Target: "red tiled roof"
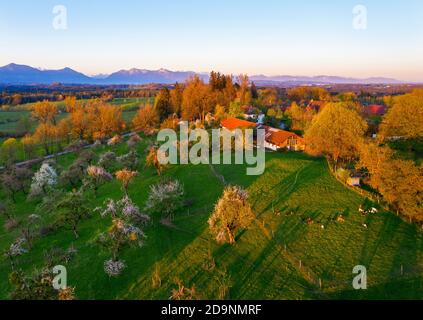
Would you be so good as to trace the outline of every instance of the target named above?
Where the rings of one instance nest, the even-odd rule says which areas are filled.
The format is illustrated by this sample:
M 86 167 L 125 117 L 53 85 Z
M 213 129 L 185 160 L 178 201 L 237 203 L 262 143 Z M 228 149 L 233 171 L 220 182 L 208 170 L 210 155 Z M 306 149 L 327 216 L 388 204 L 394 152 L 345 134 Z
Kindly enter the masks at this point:
M 233 130 L 241 128 L 256 127 L 257 125 L 256 123 L 250 122 L 248 121 L 235 118 L 229 118 L 231 119 L 226 119 L 221 121 L 221 126 L 229 130 Z
M 365 108 L 365 113 L 370 114 L 377 115 L 381 115 L 385 114 L 386 110 L 387 109 L 383 106 L 381 105 L 370 105 L 366 107 Z
M 279 147 L 282 147 L 288 144 L 288 139 L 293 138 L 299 140 L 299 142 L 302 142 L 302 138 L 295 134 L 295 133 L 284 131 L 278 131 L 271 134 L 268 140 L 268 142 Z
M 300 144 L 304 143 L 304 142 L 303 138 L 292 132 L 282 130 L 274 128 L 267 126 L 262 126 L 266 131 L 266 141 L 270 143 L 279 147 L 283 147 L 287 145 L 288 143 L 288 139 L 293 138 L 297 139 Z

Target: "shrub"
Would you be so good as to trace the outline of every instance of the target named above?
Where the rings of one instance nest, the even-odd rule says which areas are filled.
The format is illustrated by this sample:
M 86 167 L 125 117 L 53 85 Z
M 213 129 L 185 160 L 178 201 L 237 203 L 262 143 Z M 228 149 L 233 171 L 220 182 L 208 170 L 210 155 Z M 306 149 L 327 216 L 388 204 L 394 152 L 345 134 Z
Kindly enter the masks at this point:
M 64 249 L 57 247 L 53 247 L 52 249 L 44 251 L 43 254 L 46 267 L 50 269 L 57 265 L 66 264 L 70 262 L 72 258 L 76 255 L 77 251 L 73 246 L 72 246 L 65 250 Z
M 20 271 L 12 272 L 9 276 L 9 281 L 13 288 L 10 298 L 16 300 L 54 300 L 61 299 L 65 300 L 74 299 L 74 288 L 69 287 L 62 290 L 54 290 L 53 283 L 54 276 L 52 272 L 49 268 L 43 267 L 42 271 L 35 271 L 32 275 L 27 275 Z
M 139 163 L 139 158 L 137 152 L 134 150 L 126 154 L 116 158 L 116 159 L 124 168 L 128 168 L 134 171 L 137 167 Z
M 181 280 L 176 280 L 176 284 L 178 288 L 173 289 L 172 288 L 170 300 L 199 300 L 199 296 L 194 285 L 192 288 L 190 288 L 186 287 Z
M 98 163 L 98 166 L 105 168 L 107 170 L 111 170 L 114 166 L 117 159 L 116 153 L 109 151 L 104 153 L 100 156 Z
M 130 138 L 129 138 L 127 143 L 129 148 L 133 149 L 133 148 L 137 147 L 138 144 L 142 141 L 141 137 L 137 134 L 132 135 Z
M 119 135 L 115 135 L 114 137 L 108 140 L 107 145 L 112 146 L 116 145 L 120 143 L 122 139 L 121 138 Z

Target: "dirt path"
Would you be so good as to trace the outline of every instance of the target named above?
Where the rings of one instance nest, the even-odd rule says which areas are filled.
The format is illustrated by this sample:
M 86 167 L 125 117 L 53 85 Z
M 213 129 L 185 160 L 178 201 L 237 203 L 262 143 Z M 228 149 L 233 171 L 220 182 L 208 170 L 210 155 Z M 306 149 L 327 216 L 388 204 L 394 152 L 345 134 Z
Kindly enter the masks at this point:
M 209 163 L 209 166 L 213 174 L 223 185 L 227 185 L 226 181 L 223 175 L 219 174 L 211 163 Z

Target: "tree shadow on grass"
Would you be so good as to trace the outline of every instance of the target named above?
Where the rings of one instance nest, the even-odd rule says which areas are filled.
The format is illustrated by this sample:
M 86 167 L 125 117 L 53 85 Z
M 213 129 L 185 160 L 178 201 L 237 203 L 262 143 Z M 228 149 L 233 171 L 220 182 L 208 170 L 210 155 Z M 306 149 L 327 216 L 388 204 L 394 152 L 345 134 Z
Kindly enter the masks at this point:
M 369 286 L 367 290 L 355 290 L 351 289 L 338 291 L 333 293 L 328 293 L 328 298 L 335 300 L 421 300 L 423 297 L 423 277 L 416 277 L 408 279 L 393 281 L 373 286 Z
M 423 259 L 419 259 L 420 254 L 423 250 L 423 235 L 416 225 L 412 225 L 401 221 L 402 232 L 398 231 L 396 235 L 401 235 L 401 239 L 398 243 L 397 250 L 392 262 L 390 273 L 390 277 L 397 277 L 421 275 L 423 274 Z M 422 292 L 422 299 L 423 297 L 423 288 L 421 288 Z M 401 220 L 398 216 L 394 218 Z
M 371 239 L 371 230 L 367 230 L 359 259 L 360 263 L 367 267 L 368 271 L 371 267 L 372 261 L 381 246 L 388 244 L 393 238 L 401 222 L 394 216 L 390 214 L 383 215 L 383 222 L 380 230 L 378 233 L 376 241 L 374 241 Z M 367 225 L 371 228 L 373 223 L 375 223 L 380 217 L 373 215 L 369 215 L 366 220 Z
M 306 292 L 310 292 L 314 290 L 314 286 L 305 280 L 288 261 L 283 258 L 282 248 L 276 239 L 271 240 L 266 240 L 266 244 L 257 256 L 250 254 L 246 257 L 239 257 L 232 263 L 230 268 L 236 272 L 236 281 L 231 289 L 232 296 L 237 299 L 252 299 L 263 298 L 268 295 L 276 299 L 298 298 L 303 296 Z
M 203 242 L 208 236 L 204 236 L 207 228 L 207 214 L 206 210 L 210 209 L 208 204 L 213 203 L 220 193 L 222 187 L 214 176 L 210 175 L 208 166 L 199 166 L 195 168 L 182 167 L 172 169 L 173 177 L 179 179 L 185 184 L 192 179 L 199 181 L 205 178 L 213 179 L 208 187 L 209 191 L 196 199 L 189 217 L 185 214 L 178 217 L 173 221 L 171 226 L 162 226 L 157 218 L 153 227 L 146 231 L 148 236 L 147 242 L 145 247 L 140 249 L 139 254 L 135 256 L 129 250 L 126 256 L 127 261 L 134 260 L 138 260 L 138 264 L 125 270 L 128 281 L 119 290 L 119 295 L 125 297 L 148 298 L 164 298 L 170 291 L 165 293 L 163 289 L 154 291 L 151 287 L 151 276 L 154 271 L 154 267 L 157 263 L 162 266 L 162 276 L 168 280 L 167 285 L 169 285 L 170 278 L 182 278 L 183 268 L 176 270 L 170 270 L 172 265 L 182 259 L 180 255 L 187 255 L 186 251 L 189 246 L 199 241 Z M 188 189 L 187 197 L 194 195 L 194 189 L 190 186 Z M 149 290 L 144 289 L 147 285 Z M 187 266 L 188 269 L 193 266 Z M 187 223 L 191 221 L 194 223 Z

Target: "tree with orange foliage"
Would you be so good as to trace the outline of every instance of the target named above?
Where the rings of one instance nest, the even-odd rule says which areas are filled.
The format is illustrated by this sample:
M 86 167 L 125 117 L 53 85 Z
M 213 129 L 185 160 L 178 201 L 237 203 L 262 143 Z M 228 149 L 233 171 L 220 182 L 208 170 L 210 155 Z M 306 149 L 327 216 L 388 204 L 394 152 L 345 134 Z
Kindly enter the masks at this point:
M 90 109 L 86 111 L 90 113 L 90 129 L 92 129 L 92 139 L 96 140 L 99 139 L 104 139 L 112 136 L 119 133 L 123 130 L 125 126 L 124 122 L 122 118 L 122 109 L 118 106 L 109 105 L 101 102 L 93 105 L 93 114 Z
M 249 79 L 248 75 L 242 74 L 238 76 L 238 80 L 240 88 L 238 92 L 238 98 L 241 105 L 241 106 L 248 105 L 251 103 L 251 92 L 249 88 Z
M 54 124 L 56 123 L 56 117 L 58 113 L 58 109 L 56 105 L 51 103 L 47 100 L 43 100 L 45 101 L 38 102 L 33 105 L 31 109 L 32 111 L 31 116 L 35 119 L 44 124 L 50 122 Z
M 415 89 L 412 93 L 393 98 L 393 106 L 389 109 L 387 114 L 384 117 L 380 129 L 381 136 L 385 138 L 388 137 L 398 136 L 407 139 L 423 138 L 423 89 Z
M 93 102 L 95 103 L 89 103 L 86 106 L 78 102 L 75 97 L 68 96 L 65 100 L 66 111 L 70 114 L 69 119 L 71 126 L 70 134 L 75 138 L 81 140 L 90 138 L 92 133 L 90 129 L 91 129 L 91 121 L 95 120 L 96 110 L 96 103 L 100 103 L 99 99 Z
M 56 133 L 57 143 L 59 147 L 62 142 L 64 142 L 68 145 L 71 141 L 71 136 L 72 128 L 73 128 L 71 120 L 69 118 L 65 118 L 65 119 L 60 120 L 56 127 L 57 132 Z
M 66 110 L 66 112 L 71 113 L 80 105 L 77 101 L 76 97 L 74 96 L 67 96 L 64 101 Z
M 417 165 L 412 161 L 399 159 L 393 159 L 382 164 L 381 173 L 372 179 L 378 181 L 379 186 L 378 190 L 389 203 L 411 221 L 423 222 L 423 164 Z
M 330 103 L 314 118 L 310 127 L 306 130 L 305 137 L 307 151 L 312 154 L 322 154 L 326 156 L 331 157 L 335 164 L 335 169 L 339 159 L 351 160 L 358 157 L 358 148 L 364 137 L 367 127 L 367 123 L 356 111 L 349 109 L 341 103 Z
M 358 167 L 366 168 L 371 176 L 372 181 L 371 182 L 372 186 L 377 189 L 379 188 L 379 183 L 377 177 L 381 175 L 382 169 L 383 164 L 389 161 L 394 155 L 394 151 L 388 147 L 384 146 L 380 146 L 375 143 L 360 143 L 359 150 L 360 160 L 357 166 Z
M 152 146 L 149 151 L 149 153 L 146 158 L 146 166 L 149 167 L 155 167 L 158 176 L 161 176 L 162 168 L 162 166 L 159 160 L 158 155 L 158 148 L 154 146 Z
M 146 105 L 141 107 L 140 108 L 135 116 L 132 121 L 132 125 L 134 130 L 138 132 L 142 132 L 146 134 L 150 134 L 154 129 L 156 129 L 159 124 L 159 117 L 155 109 L 149 104 Z
M 171 95 L 169 89 L 165 87 L 160 90 L 155 99 L 155 102 L 154 107 L 159 117 L 160 121 L 162 121 L 168 118 L 172 113 L 171 99 Z
M 56 126 L 55 126 L 50 123 L 40 123 L 33 135 L 33 138 L 36 143 L 42 145 L 45 151 L 46 155 L 51 154 L 52 152 L 52 148 L 56 142 L 57 136 L 57 130 Z
M 294 130 L 304 130 L 308 128 L 310 126 L 313 119 L 316 113 L 313 108 L 303 108 L 299 106 L 296 102 L 293 102 L 290 107 L 286 110 L 285 114 L 290 118 L 292 122 L 292 127 L 290 127 Z
M 171 91 L 170 96 L 170 101 L 172 109 L 172 110 L 178 117 L 181 115 L 182 103 L 183 97 L 183 93 L 184 89 L 182 85 L 178 83 L 176 83 L 174 89 Z
M 212 112 L 215 106 L 214 100 L 210 87 L 203 82 L 198 76 L 194 76 L 194 77 L 188 80 L 183 94 L 182 113 L 182 118 L 185 120 L 193 120 L 200 119 L 203 124 L 205 117 L 208 112 Z
M 423 222 L 423 165 L 417 165 L 412 161 L 397 159 L 394 156 L 394 151 L 385 146 L 379 146 L 373 143 L 369 143 L 360 145 L 360 161 L 357 167 L 366 168 L 370 176 L 369 182 L 372 187 L 380 192 L 386 201 L 390 203 L 394 208 L 412 221 Z
M 274 88 L 267 88 L 265 89 L 259 90 L 259 98 L 262 104 L 269 107 L 272 106 L 276 105 L 278 101 L 278 93 L 276 89 Z
M 126 168 L 115 173 L 116 178 L 121 182 L 123 191 L 124 191 L 125 195 L 128 195 L 128 189 L 129 185 L 134 178 L 138 175 L 138 172 L 134 171 L 127 170 Z
M 71 134 L 81 140 L 89 138 L 91 121 L 92 117 L 82 105 L 77 105 L 71 110 L 69 118 L 71 125 Z
M 225 107 L 220 105 L 216 105 L 215 110 L 214 117 L 216 121 L 220 123 L 220 121 L 228 117 L 226 112 L 226 108 Z
M 163 121 L 160 126 L 160 129 L 168 129 L 175 130 L 175 132 L 178 128 L 179 119 L 171 116 Z
M 294 87 L 296 88 L 289 89 L 287 93 L 288 93 L 288 98 L 292 101 L 296 101 L 297 103 L 304 102 L 302 101 L 307 102 L 313 100 L 322 101 L 327 101 L 330 99 L 330 95 L 328 91 L 323 88 L 317 87 Z

